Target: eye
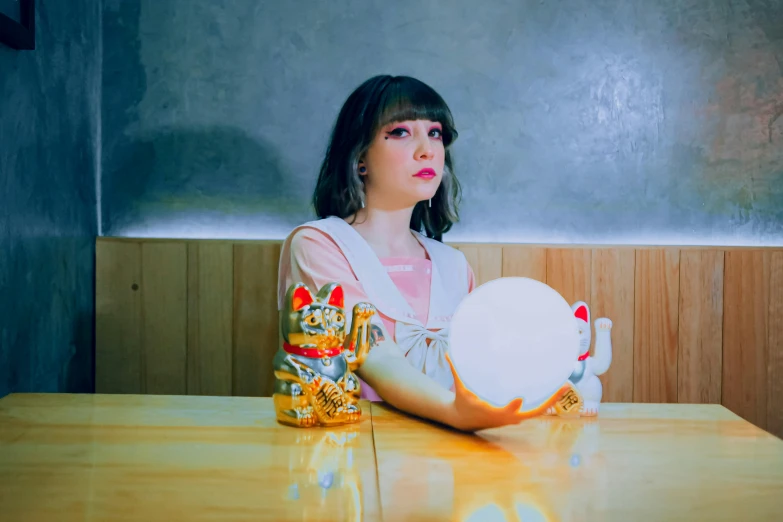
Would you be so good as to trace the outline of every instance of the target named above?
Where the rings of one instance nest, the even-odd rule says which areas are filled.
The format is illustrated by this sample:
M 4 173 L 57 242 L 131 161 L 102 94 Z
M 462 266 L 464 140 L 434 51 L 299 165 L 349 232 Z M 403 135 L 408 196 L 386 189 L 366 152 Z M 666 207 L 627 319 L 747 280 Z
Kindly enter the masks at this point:
M 437 139 L 442 139 L 443 135 L 442 130 L 438 128 L 435 128 L 430 131 L 430 135 L 431 137 L 435 137 Z
M 315 326 L 319 324 L 320 320 L 317 316 L 313 315 L 309 315 L 305 320 L 306 323 L 311 326 Z
M 408 133 L 410 132 L 406 129 L 402 127 L 398 127 L 389 132 L 388 134 L 395 137 L 402 137 L 404 133 Z
M 333 317 L 334 322 L 342 323 L 344 321 L 344 317 L 343 315 L 339 313 L 335 313 Z

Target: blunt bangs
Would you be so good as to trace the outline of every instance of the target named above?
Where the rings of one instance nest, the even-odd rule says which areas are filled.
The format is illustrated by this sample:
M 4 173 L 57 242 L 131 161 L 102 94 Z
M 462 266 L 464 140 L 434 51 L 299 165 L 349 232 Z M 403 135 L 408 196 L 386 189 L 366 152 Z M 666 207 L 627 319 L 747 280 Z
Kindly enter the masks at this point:
M 381 128 L 387 125 L 404 121 L 422 120 L 438 122 L 442 125 L 443 142 L 446 147 L 453 143 L 458 137 L 451 112 L 443 99 L 430 87 L 416 79 L 407 77 L 399 77 L 392 80 L 380 94 L 378 100 L 379 110 L 373 123 L 373 134 L 377 133 Z

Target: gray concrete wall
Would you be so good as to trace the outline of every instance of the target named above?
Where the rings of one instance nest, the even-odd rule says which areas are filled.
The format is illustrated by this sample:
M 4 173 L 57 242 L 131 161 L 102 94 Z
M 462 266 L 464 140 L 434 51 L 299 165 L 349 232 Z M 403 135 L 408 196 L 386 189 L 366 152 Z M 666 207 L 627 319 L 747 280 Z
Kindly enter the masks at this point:
M 101 27 L 100 3 L 87 0 L 37 1 L 37 50 L 17 51 L 0 44 L 0 290 L 0 397 L 14 391 L 57 392 L 88 392 L 93 390 L 94 243 L 97 228 L 95 184 L 98 158 Z
M 772 0 L 526 0 L 281 1 L 277 0 L 106 0 L 104 16 L 102 230 L 105 235 L 146 237 L 281 238 L 298 223 L 311 218 L 309 200 L 330 128 L 342 102 L 357 84 L 377 73 L 412 74 L 440 91 L 453 110 L 461 136 L 454 148 L 458 174 L 465 189 L 461 222 L 445 239 L 455 241 L 750 245 L 783 245 L 783 2 Z

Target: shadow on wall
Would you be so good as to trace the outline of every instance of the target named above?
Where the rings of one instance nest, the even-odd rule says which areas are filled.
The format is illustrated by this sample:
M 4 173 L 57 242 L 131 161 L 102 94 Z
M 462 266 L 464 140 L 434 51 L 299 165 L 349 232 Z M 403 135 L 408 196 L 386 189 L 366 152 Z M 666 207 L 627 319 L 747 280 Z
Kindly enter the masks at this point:
M 0 304 L 0 398 L 9 392 L 40 393 L 93 393 L 94 387 L 94 236 L 67 238 L 46 235 L 39 237 L 21 237 L 10 243 L 4 251 L 11 261 L 5 269 L 0 265 L 0 281 L 6 281 L 7 301 Z
M 224 238 L 226 227 L 242 236 L 243 231 L 263 227 L 263 231 L 276 233 L 273 223 L 282 223 L 283 228 L 292 228 L 287 224 L 309 218 L 309 191 L 296 184 L 274 146 L 237 128 L 225 127 L 163 128 L 150 132 L 141 133 L 115 148 L 113 157 L 104 159 L 102 198 L 104 235 L 163 235 L 167 237 L 211 237 L 213 231 L 221 230 L 220 236 Z
M 82 314 L 78 315 L 73 325 L 73 337 L 70 345 L 72 354 L 63 375 L 64 382 L 60 385 L 60 389 L 67 390 L 72 390 L 90 393 L 95 393 L 95 378 L 94 329 L 95 314 Z

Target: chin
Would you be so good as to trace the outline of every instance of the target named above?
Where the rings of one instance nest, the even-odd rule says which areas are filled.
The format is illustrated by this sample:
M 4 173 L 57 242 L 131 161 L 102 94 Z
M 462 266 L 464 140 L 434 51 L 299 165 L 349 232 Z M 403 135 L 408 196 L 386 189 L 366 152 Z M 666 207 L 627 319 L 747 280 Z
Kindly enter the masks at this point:
M 416 187 L 412 187 L 398 194 L 394 199 L 408 207 L 414 206 L 421 201 L 428 205 L 428 200 L 434 197 L 440 185 L 434 179 L 432 184 L 422 185 Z
M 428 204 L 428 200 L 429 200 L 435 196 L 435 192 L 431 192 L 433 193 L 419 194 L 413 197 L 413 203 L 414 205 L 418 203 L 422 202 L 426 205 Z
M 434 197 L 441 183 L 433 183 L 425 186 L 417 187 L 417 190 L 412 191 L 412 197 L 416 199 L 416 201 L 428 200 Z

